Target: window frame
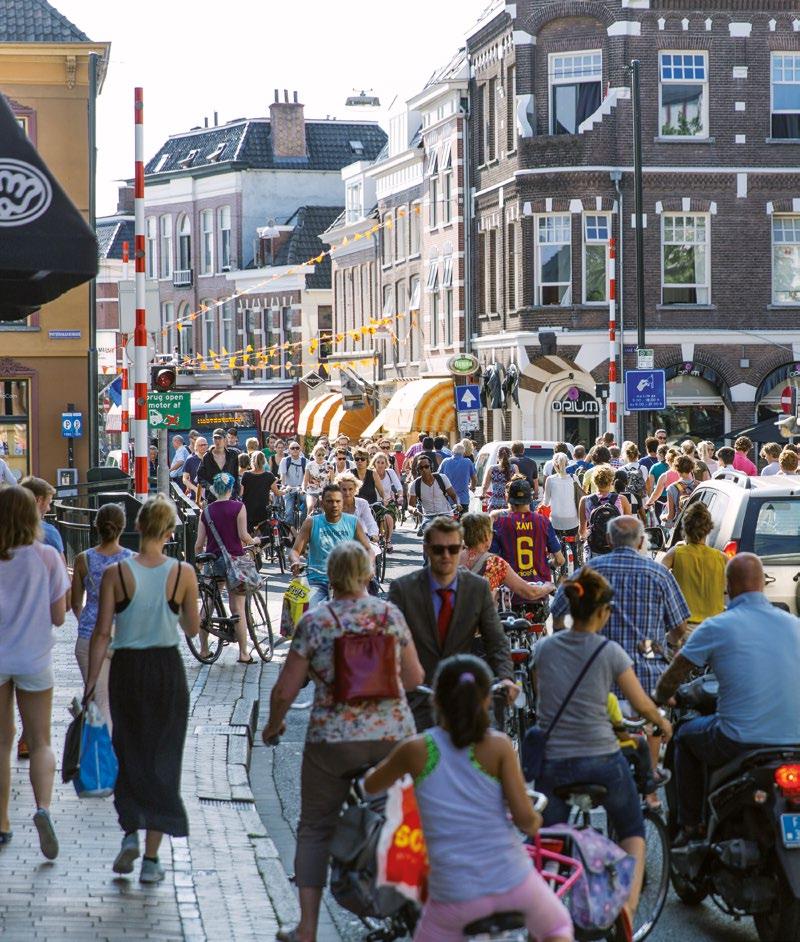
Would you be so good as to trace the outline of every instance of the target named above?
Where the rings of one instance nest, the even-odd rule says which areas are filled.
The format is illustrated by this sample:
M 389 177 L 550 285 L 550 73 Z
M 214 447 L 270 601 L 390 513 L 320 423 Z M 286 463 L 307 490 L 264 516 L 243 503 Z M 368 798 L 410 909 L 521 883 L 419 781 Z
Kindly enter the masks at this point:
M 171 214 L 162 214 L 158 220 L 159 275 L 160 279 L 171 279 L 174 270 L 173 255 L 173 218 Z
M 583 212 L 581 220 L 582 242 L 582 270 L 581 274 L 582 286 L 582 304 L 589 306 L 608 306 L 610 297 L 609 286 L 609 255 L 613 221 L 611 211 L 594 211 L 592 212 Z M 591 245 L 605 245 L 605 298 L 599 301 L 595 300 L 589 300 L 587 296 L 587 247 Z M 590 239 L 587 233 L 588 221 L 589 217 L 605 217 L 608 235 L 606 239 Z
M 382 246 L 382 253 L 381 262 L 384 267 L 391 265 L 393 261 L 394 223 L 394 212 L 388 212 L 383 215 Z
M 202 315 L 202 333 L 203 355 L 208 356 L 210 350 L 216 350 L 218 345 L 217 340 L 218 334 L 215 301 L 212 299 L 207 299 L 201 302 L 201 306 L 205 308 Z
M 435 229 L 438 225 L 438 213 L 439 187 L 440 179 L 438 175 L 432 175 L 429 179 L 429 202 L 428 229 Z
M 411 205 L 409 228 L 409 257 L 414 257 L 419 256 L 421 252 L 422 236 L 422 201 L 416 200 Z
M 661 217 L 660 236 L 661 246 L 660 251 L 661 283 L 660 304 L 668 307 L 683 306 L 699 307 L 712 305 L 711 282 L 711 215 L 707 212 L 664 212 Z M 706 285 L 696 283 L 679 285 L 675 284 L 665 285 L 664 276 L 665 245 L 686 245 L 686 243 L 671 242 L 667 243 L 665 239 L 665 229 L 667 220 L 671 218 L 703 218 L 705 222 L 705 253 Z M 678 288 L 678 287 L 694 289 L 696 292 L 703 289 L 707 290 L 707 296 L 705 300 L 697 300 L 693 302 L 665 300 L 665 288 Z M 688 243 L 694 245 L 700 243 Z
M 231 254 L 231 240 L 232 230 L 231 209 L 230 204 L 217 208 L 217 221 L 219 237 L 218 247 L 219 253 L 219 272 L 230 271 L 232 267 Z M 225 224 L 226 210 L 227 212 L 227 227 Z
M 587 84 L 597 82 L 600 86 L 600 101 L 603 101 L 603 48 L 595 48 L 549 53 L 547 74 L 548 82 L 548 134 L 555 136 L 561 134 L 555 130 L 555 120 L 556 114 L 554 89 L 558 86 L 566 85 Z M 575 77 L 567 77 L 555 78 L 554 63 L 556 58 L 576 57 L 581 55 L 585 56 L 594 55 L 600 55 L 600 62 L 599 77 L 576 82 Z M 580 123 L 576 117 L 576 128 L 573 134 L 577 134 Z M 568 134 L 571 132 L 562 132 Z
M 791 111 L 786 109 L 776 110 L 774 99 L 774 87 L 776 83 L 774 77 L 774 69 L 775 61 L 778 56 L 785 57 L 792 57 L 798 60 L 797 72 L 800 72 L 800 51 L 794 50 L 772 50 L 770 56 L 770 126 L 769 131 L 771 139 L 780 140 L 799 140 L 800 137 L 778 137 L 775 135 L 774 122 L 774 117 L 777 113 L 781 115 L 786 114 L 790 115 L 797 114 L 800 122 L 800 108 Z M 781 82 L 777 84 L 788 84 L 800 86 L 800 79 L 796 82 Z
M 684 140 L 707 140 L 710 135 L 709 125 L 710 119 L 710 107 L 709 58 L 707 50 L 666 50 L 659 50 L 658 63 L 658 136 L 674 138 Z M 662 122 L 663 96 L 663 89 L 664 85 L 676 85 L 699 84 L 703 86 L 702 109 L 702 121 L 701 132 L 697 134 L 665 134 Z M 700 81 L 696 79 L 663 79 L 663 59 L 664 55 L 677 56 L 701 56 L 703 60 L 704 79 Z
M 791 245 L 796 247 L 797 265 L 797 271 L 800 276 L 800 213 L 776 213 L 771 218 L 770 226 L 771 244 L 771 304 L 786 307 L 795 307 L 800 306 L 800 288 L 798 288 L 798 296 L 796 300 L 779 300 L 776 295 L 775 273 L 776 265 L 776 245 Z M 796 242 L 775 243 L 775 225 L 778 220 L 795 220 L 793 228 L 797 229 Z
M 394 236 L 394 259 L 395 263 L 405 260 L 407 256 L 408 236 L 408 210 L 406 206 L 398 206 L 395 211 Z
M 162 349 L 163 354 L 171 354 L 174 349 L 178 347 L 178 333 L 175 318 L 175 306 L 173 301 L 163 301 L 161 304 L 161 312 L 162 336 L 165 341 L 166 349 Z
M 573 246 L 572 217 L 571 213 L 554 212 L 542 214 L 537 214 L 534 219 L 535 278 L 535 306 L 567 307 L 572 305 L 573 287 Z M 543 282 L 542 276 L 541 245 L 569 245 L 569 282 Z M 540 241 L 540 222 L 544 219 L 567 219 L 568 224 L 569 242 L 557 241 Z M 566 287 L 563 297 L 557 304 L 543 302 L 543 288 L 560 287 Z
M 158 219 L 154 216 L 147 216 L 145 231 L 146 251 L 146 277 L 149 279 L 158 279 L 159 275 L 158 240 Z
M 215 243 L 214 235 L 215 217 L 214 211 L 210 209 L 202 209 L 200 213 L 200 276 L 209 276 L 215 274 L 215 257 L 214 253 Z
M 426 264 L 426 270 L 425 293 L 434 293 L 438 292 L 439 286 L 439 256 L 438 251 L 434 246 L 429 254 Z
M 178 225 L 176 226 L 177 240 L 176 271 L 192 271 L 193 267 L 192 250 L 192 226 L 191 219 L 188 213 L 183 213 L 178 219 Z M 185 261 L 187 264 L 184 268 L 180 263 Z

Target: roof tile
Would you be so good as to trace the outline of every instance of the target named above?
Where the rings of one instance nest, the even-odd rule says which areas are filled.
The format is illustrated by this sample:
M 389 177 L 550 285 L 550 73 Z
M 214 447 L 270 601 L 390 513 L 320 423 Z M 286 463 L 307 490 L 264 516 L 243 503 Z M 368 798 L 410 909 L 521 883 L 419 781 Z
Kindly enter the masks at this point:
M 0 42 L 9 43 L 51 43 L 90 42 L 90 38 L 45 0 L 0 0 Z

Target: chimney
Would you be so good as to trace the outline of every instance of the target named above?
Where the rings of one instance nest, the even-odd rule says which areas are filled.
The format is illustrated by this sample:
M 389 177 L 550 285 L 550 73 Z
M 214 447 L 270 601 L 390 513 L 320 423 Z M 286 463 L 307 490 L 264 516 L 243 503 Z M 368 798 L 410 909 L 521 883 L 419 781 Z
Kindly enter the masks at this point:
M 134 187 L 125 185 L 118 188 L 118 195 L 117 214 L 124 215 L 129 215 L 134 213 Z
M 214 110 L 214 116 L 213 123 L 216 128 L 218 125 L 218 112 Z
M 304 112 L 304 106 L 298 100 L 298 92 L 293 92 L 293 101 L 289 101 L 288 90 L 284 90 L 284 102 L 280 101 L 279 90 L 275 88 L 275 100 L 270 106 L 270 118 L 273 153 L 276 158 L 307 157 Z

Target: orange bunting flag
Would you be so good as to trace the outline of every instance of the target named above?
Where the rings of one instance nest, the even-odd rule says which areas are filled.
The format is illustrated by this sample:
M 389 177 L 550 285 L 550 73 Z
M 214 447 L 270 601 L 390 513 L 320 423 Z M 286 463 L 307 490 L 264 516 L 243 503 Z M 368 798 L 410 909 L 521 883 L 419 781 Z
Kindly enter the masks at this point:
M 245 348 L 247 353 L 252 353 L 254 348 L 253 347 L 251 344 L 248 344 L 246 348 Z
M 229 353 L 223 345 L 221 352 L 223 357 L 227 357 L 230 355 Z
M 321 264 L 324 260 L 325 256 L 324 252 L 319 255 L 318 255 L 315 260 L 317 264 Z
M 234 369 L 236 365 L 236 357 L 232 357 L 229 359 L 228 368 L 230 369 Z
M 176 325 L 178 331 L 182 331 L 184 329 L 184 325 L 180 322 L 179 321 Z

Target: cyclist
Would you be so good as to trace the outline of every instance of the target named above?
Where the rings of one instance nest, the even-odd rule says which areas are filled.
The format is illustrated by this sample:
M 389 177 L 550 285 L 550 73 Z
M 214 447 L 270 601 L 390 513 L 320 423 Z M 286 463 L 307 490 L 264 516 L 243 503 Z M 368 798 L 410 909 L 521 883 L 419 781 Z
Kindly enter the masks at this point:
M 636 859 L 635 875 L 625 910 L 632 924 L 644 874 L 645 834 L 641 805 L 632 773 L 622 753 L 608 715 L 608 696 L 616 682 L 633 709 L 657 726 L 665 740 L 672 736 L 671 725 L 645 693 L 633 669 L 633 661 L 618 643 L 599 637 L 611 615 L 614 592 L 604 577 L 586 565 L 575 578 L 563 582 L 559 591 L 567 600 L 572 618 L 572 628 L 543 639 L 534 648 L 534 668 L 536 677 L 538 726 L 548 734 L 543 765 L 535 786 L 550 798 L 544 819 L 548 825 L 569 820 L 569 806 L 555 794 L 557 787 L 579 781 L 605 786 L 608 791 L 603 803 L 618 844 Z M 588 662 L 589 666 L 577 687 L 574 683 Z M 567 702 L 556 724 L 554 718 Z
M 541 514 L 529 512 L 532 495 L 530 486 L 525 479 L 514 479 L 508 489 L 508 511 L 500 514 L 494 519 L 491 552 L 502 557 L 526 582 L 551 582 L 551 571 L 548 559 L 548 553 L 552 554 L 557 567 L 563 565 L 564 560 L 560 542 L 550 521 Z M 518 604 L 525 600 L 515 595 L 512 604 Z
M 580 527 L 579 535 L 581 540 L 586 540 L 588 549 L 592 556 L 602 555 L 611 551 L 607 538 L 607 530 L 609 519 L 630 514 L 630 505 L 627 499 L 613 489 L 615 470 L 607 464 L 595 467 L 593 475 L 593 484 L 596 489 L 595 493 L 584 496 L 581 500 L 579 509 Z
M 667 487 L 667 512 L 662 521 L 665 527 L 672 528 L 698 483 L 694 476 L 695 461 L 687 455 L 681 455 L 676 460 L 674 466 L 679 478 Z
M 462 512 L 466 513 L 469 509 L 470 493 L 477 485 L 477 479 L 473 462 L 465 454 L 465 447 L 461 442 L 454 446 L 452 456 L 445 459 L 440 466 L 440 472 L 446 476 L 451 483 L 457 495 L 458 503 Z
M 374 543 L 379 539 L 379 528 L 368 502 L 358 495 L 361 487 L 360 482 L 352 472 L 346 471 L 336 477 L 335 481 L 341 488 L 343 500 L 342 513 L 356 516 L 369 540 Z
M 306 457 L 302 454 L 300 445 L 296 440 L 289 443 L 289 454 L 280 461 L 279 474 L 283 491 L 284 500 L 285 520 L 290 526 L 294 526 L 295 514 L 298 514 L 301 524 L 305 517 L 305 505 L 304 496 L 302 491 L 307 461 Z
M 383 791 L 407 773 L 413 776 L 430 865 L 428 900 L 414 936 L 416 942 L 461 942 L 465 925 L 500 911 L 522 911 L 532 937 L 550 942 L 571 942 L 573 935 L 569 913 L 533 866 L 513 825 L 530 837 L 536 834 L 542 821 L 527 795 L 516 754 L 506 734 L 490 729 L 491 676 L 484 663 L 472 655 L 456 655 L 443 661 L 436 672 L 434 697 L 437 725 L 395 746 L 391 754 L 365 776 L 364 787 L 370 795 Z
M 561 451 L 554 455 L 552 465 L 553 473 L 545 479 L 543 506 L 551 508 L 550 521 L 561 541 L 566 537 L 577 538 L 579 523 L 578 510 L 584 495 L 580 485 L 567 472 L 568 456 Z M 582 552 L 580 540 L 575 539 L 575 565 L 577 569 L 582 563 Z
M 452 505 L 458 502 L 457 495 L 448 478 L 443 474 L 434 471 L 435 467 L 428 455 L 424 453 L 420 454 L 417 466 L 420 475 L 412 483 L 409 490 L 409 507 L 414 508 L 418 503 L 424 516 L 452 515 Z
M 306 495 L 307 515 L 312 514 L 318 504 L 324 485 L 331 480 L 331 469 L 326 460 L 327 452 L 325 446 L 318 443 L 312 453 L 312 458 L 306 465 L 302 488 Z
M 386 537 L 386 552 L 392 552 L 394 548 L 391 541 L 395 522 L 395 515 L 402 499 L 402 487 L 398 477 L 389 465 L 389 456 L 382 452 L 377 452 L 370 463 L 370 469 L 375 491 L 377 509 L 378 524 L 383 527 Z

